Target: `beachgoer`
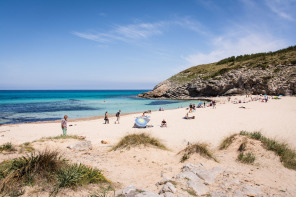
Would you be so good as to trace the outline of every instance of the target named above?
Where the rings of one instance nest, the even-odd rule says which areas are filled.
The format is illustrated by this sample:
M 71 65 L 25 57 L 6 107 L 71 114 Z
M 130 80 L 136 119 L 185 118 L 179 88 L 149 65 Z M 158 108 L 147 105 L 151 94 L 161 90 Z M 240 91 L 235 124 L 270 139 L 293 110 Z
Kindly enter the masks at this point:
M 105 119 L 104 117 L 105 123 L 105 124 L 109 124 L 108 112 L 106 110 L 105 115 Z
M 189 113 L 191 113 L 193 108 L 193 105 L 191 104 L 190 103 L 189 108 L 190 108 Z
M 164 118 L 163 121 L 161 123 L 161 127 L 167 127 L 167 123 Z
M 189 117 L 188 113 L 187 112 L 184 118 L 187 119 L 195 119 L 195 116 Z
M 64 118 L 61 123 L 61 127 L 63 132 L 63 135 L 66 136 L 67 134 L 67 120 L 68 116 L 66 115 L 65 114 Z
M 206 102 L 204 100 L 204 109 L 206 106 Z
M 147 116 L 145 114 L 145 112 L 143 112 L 142 117 L 143 117 Z
M 117 118 L 115 122 L 115 125 L 117 121 L 119 125 L 120 116 L 121 110 L 119 110 L 116 114 L 116 118 Z
M 192 108 L 194 109 L 192 110 L 196 110 L 196 107 L 194 103 Z
M 162 111 L 162 108 L 160 106 L 159 111 Z

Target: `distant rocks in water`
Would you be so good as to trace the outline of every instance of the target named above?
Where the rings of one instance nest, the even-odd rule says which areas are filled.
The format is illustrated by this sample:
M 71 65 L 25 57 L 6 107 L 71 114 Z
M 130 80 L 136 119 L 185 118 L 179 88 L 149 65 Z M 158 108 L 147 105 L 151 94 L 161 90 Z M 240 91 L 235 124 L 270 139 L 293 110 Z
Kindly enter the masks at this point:
M 170 101 L 160 100 L 156 100 L 158 101 L 153 101 L 145 105 L 163 105 L 177 103 L 179 102 L 175 101 Z
M 91 141 L 83 141 L 81 142 L 77 142 L 79 143 L 72 144 L 67 147 L 68 148 L 75 151 L 87 151 L 92 149 L 92 146 Z
M 225 59 L 215 63 L 196 66 L 183 71 L 164 81 L 155 86 L 153 90 L 148 92 L 137 95 L 140 97 L 155 99 L 191 99 L 196 97 L 211 96 L 219 96 L 243 94 L 258 94 L 281 95 L 292 95 L 296 94 L 296 46 L 274 52 L 239 56 Z

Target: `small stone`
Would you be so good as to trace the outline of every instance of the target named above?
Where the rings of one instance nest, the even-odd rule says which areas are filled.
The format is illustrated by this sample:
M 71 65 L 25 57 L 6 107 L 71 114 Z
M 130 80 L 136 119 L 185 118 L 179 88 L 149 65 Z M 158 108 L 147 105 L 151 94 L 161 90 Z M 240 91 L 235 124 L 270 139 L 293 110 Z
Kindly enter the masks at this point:
M 170 181 L 170 179 L 166 177 L 164 178 L 155 185 L 161 185 L 165 184 Z
M 167 182 L 160 191 L 159 193 L 161 194 L 162 193 L 171 192 L 172 193 L 176 193 L 177 190 L 173 184 L 169 182 Z
M 166 192 L 162 195 L 164 195 L 164 197 L 173 197 L 176 196 L 172 193 L 170 192 Z

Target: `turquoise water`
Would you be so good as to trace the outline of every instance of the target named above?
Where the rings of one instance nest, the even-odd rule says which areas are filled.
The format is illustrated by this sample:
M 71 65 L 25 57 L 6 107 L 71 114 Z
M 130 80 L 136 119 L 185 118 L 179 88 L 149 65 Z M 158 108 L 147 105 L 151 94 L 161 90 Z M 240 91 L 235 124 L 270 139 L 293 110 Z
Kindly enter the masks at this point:
M 30 90 L 22 91 L 6 91 L 2 90 L 0 93 L 0 124 L 5 124 L 31 122 L 41 121 L 58 120 L 62 118 L 66 113 L 70 119 L 75 118 L 101 116 L 107 111 L 111 115 L 116 113 L 120 109 L 122 113 L 140 112 L 148 110 L 158 110 L 161 106 L 165 109 L 171 109 L 188 106 L 193 101 L 169 100 L 155 100 L 139 98 L 136 96 L 139 94 L 149 90 L 49 90 L 39 90 L 34 91 Z

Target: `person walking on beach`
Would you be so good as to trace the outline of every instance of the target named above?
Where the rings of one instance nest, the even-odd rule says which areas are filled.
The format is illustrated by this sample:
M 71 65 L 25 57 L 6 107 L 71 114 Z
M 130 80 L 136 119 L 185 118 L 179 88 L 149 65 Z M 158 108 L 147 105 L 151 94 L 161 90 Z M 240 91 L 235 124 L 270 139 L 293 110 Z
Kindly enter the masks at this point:
M 105 119 L 104 117 L 105 123 L 105 124 L 109 124 L 108 112 L 106 110 L 105 115 Z
M 65 136 L 67 135 L 67 120 L 68 116 L 66 115 L 65 114 L 64 119 L 62 119 L 61 125 L 64 137 Z
M 216 107 L 216 103 L 213 99 L 212 102 L 213 109 L 217 108 Z
M 120 116 L 121 110 L 119 110 L 116 114 L 116 118 L 115 125 L 116 123 L 117 121 L 119 125 Z

